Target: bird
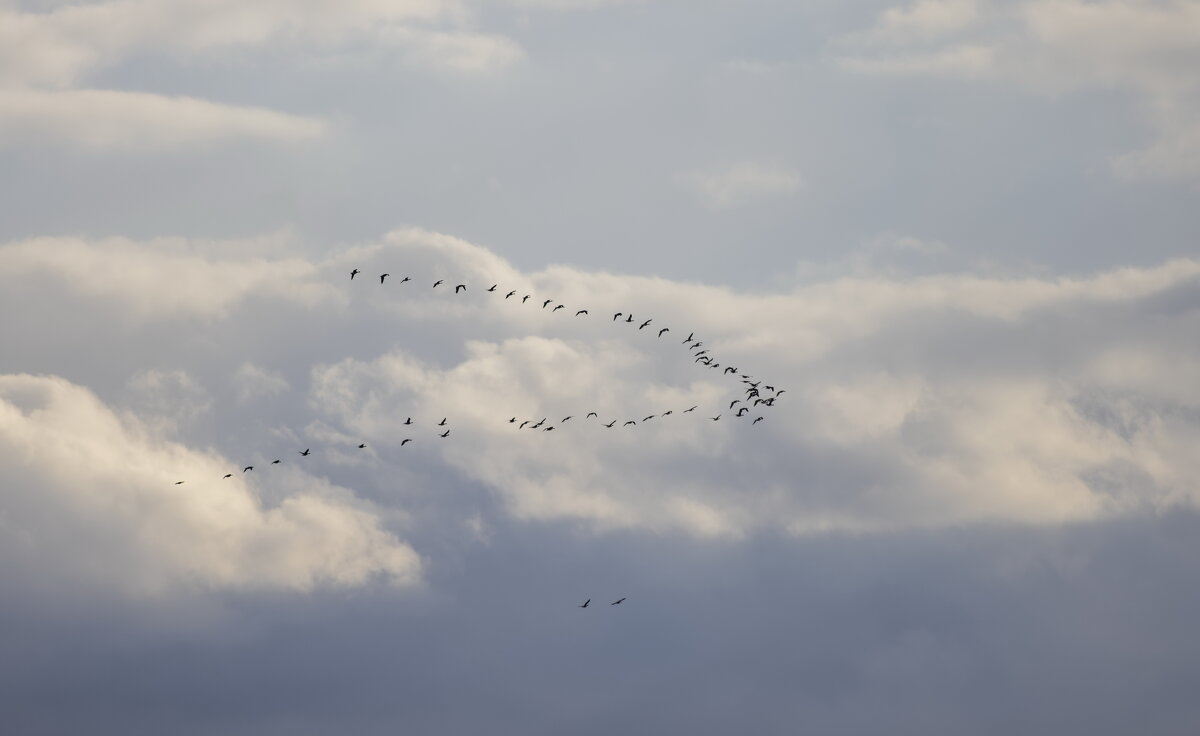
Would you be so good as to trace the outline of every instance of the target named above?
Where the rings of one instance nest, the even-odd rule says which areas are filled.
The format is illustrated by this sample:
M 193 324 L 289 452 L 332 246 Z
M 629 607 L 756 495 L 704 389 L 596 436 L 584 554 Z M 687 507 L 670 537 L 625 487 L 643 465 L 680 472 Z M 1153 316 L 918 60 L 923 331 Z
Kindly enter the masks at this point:
M 364 449 L 367 447 L 366 443 L 361 443 L 357 446 L 358 448 L 359 449 Z
M 280 464 L 281 462 L 280 458 L 275 460 L 273 460 L 271 464 Z
M 664 328 L 659 331 L 658 336 L 660 339 L 664 333 L 670 330 L 668 329 L 670 328 Z
M 776 393 L 776 397 L 783 394 L 786 390 L 787 389 L 781 389 L 774 392 Z
M 669 410 L 665 412 L 664 412 L 662 416 L 664 416 L 664 417 L 672 414 L 673 412 L 673 410 Z
M 585 308 L 584 310 L 580 310 L 575 313 L 575 316 L 585 315 L 589 313 L 588 312 Z
M 710 352 L 706 349 L 692 354 L 695 356 L 700 356 Z
M 764 417 L 760 416 L 759 416 L 752 422 L 752 426 L 760 421 L 762 421 Z
M 630 313 L 625 321 L 625 322 L 630 323 L 632 323 L 633 319 L 631 314 Z
M 448 437 L 450 433 L 450 430 L 446 430 L 445 432 L 440 435 L 439 436 L 443 438 Z
M 595 412 L 589 412 L 585 418 L 590 418 L 594 416 L 598 417 L 598 414 Z
M 650 415 L 646 417 L 641 421 L 645 422 L 655 417 L 657 415 Z
M 251 465 L 249 466 L 244 467 L 243 472 L 244 473 L 248 471 L 254 470 L 254 466 Z
M 466 290 L 466 287 L 467 288 L 465 284 L 458 284 L 455 288 L 455 292 L 456 294 L 460 292 L 460 290 Z
M 447 422 L 447 418 L 444 417 L 438 424 L 437 426 L 445 426 Z
M 400 446 L 403 446 L 408 443 L 412 441 L 412 439 L 410 438 L 404 438 L 400 444 Z
M 411 281 L 410 277 L 404 276 L 406 277 L 403 277 L 400 283 L 403 284 L 403 283 Z
M 445 282 L 443 281 L 445 280 L 439 279 L 433 284 L 433 288 L 435 288 L 439 285 Z
M 515 290 L 509 292 L 505 295 L 505 299 L 509 298 L 515 294 Z
M 740 407 L 737 412 L 736 416 L 740 418 L 740 417 L 749 412 L 749 408 L 747 407 Z
M 698 408 L 698 405 L 697 405 L 683 411 L 685 412 L 682 413 L 686 413 L 691 412 Z
M 546 427 L 543 431 L 551 431 L 555 429 L 555 427 L 553 426 L 548 426 L 550 427 Z
M 623 425 L 623 426 L 636 425 L 636 421 L 632 420 L 627 420 Z
M 185 481 L 178 481 L 173 484 L 175 485 L 179 485 L 185 483 Z
M 564 308 L 564 304 L 559 304 L 551 310 L 553 312 L 558 310 Z
M 583 608 L 587 608 L 589 606 L 590 602 L 590 598 L 585 601 L 585 603 L 577 607 Z
M 227 479 L 232 477 L 232 473 L 228 473 L 223 476 L 223 479 Z
M 690 332 L 687 338 L 683 341 L 681 342 L 685 343 L 689 343 L 693 341 L 694 336 L 694 332 Z
M 622 312 L 618 312 L 613 315 L 613 321 L 615 322 L 619 317 L 623 315 L 623 313 Z
M 405 425 L 409 425 L 413 424 L 411 417 L 407 417 L 405 422 L 404 423 Z
M 729 366 L 722 372 L 725 374 L 732 372 L 736 374 L 737 370 L 735 367 Z
M 732 401 L 729 407 L 731 410 L 735 404 L 740 402 L 741 400 L 742 399 L 739 399 Z
M 647 326 L 651 323 L 652 319 L 648 319 L 643 323 L 639 326 L 639 330 L 640 330 Z
M 716 421 L 720 419 L 721 417 L 721 415 L 717 415 L 717 416 L 712 418 L 713 421 Z
M 774 387 L 769 385 L 764 385 L 764 389 L 770 391 L 775 391 Z
M 491 292 L 495 291 L 498 285 L 499 284 L 493 284 L 490 288 L 485 291 Z
M 509 423 L 515 423 L 517 418 L 516 417 L 512 417 L 509 421 Z
M 305 450 L 298 453 L 302 456 L 308 456 L 310 453 L 310 449 L 305 449 Z
M 385 280 L 390 274 L 389 273 L 385 273 L 380 275 L 380 283 L 383 284 Z
M 562 419 L 560 423 L 564 423 L 568 420 L 574 417 L 572 416 L 574 415 L 570 415 Z
M 522 303 L 524 303 L 533 295 L 526 295 L 521 299 Z
M 616 605 L 620 604 L 627 599 L 623 597 L 611 603 L 610 605 Z
M 542 308 L 544 309 L 547 306 L 552 302 L 552 299 L 548 299 L 543 302 Z
M 525 425 L 530 423 L 531 420 L 525 420 L 519 425 L 519 429 L 524 428 Z
M 608 424 L 603 426 L 607 428 L 611 428 L 615 425 L 616 421 L 615 419 Z
M 360 273 L 359 269 L 356 268 L 351 271 L 350 275 L 350 279 L 353 280 L 358 273 Z

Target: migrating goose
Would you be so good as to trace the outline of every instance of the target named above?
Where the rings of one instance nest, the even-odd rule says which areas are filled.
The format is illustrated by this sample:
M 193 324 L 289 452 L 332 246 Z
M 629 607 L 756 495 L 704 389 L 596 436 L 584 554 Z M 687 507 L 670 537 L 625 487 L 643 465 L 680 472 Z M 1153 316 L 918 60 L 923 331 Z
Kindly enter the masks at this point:
M 661 338 L 664 333 L 670 330 L 668 329 L 670 328 L 662 328 L 658 333 L 658 337 Z
M 350 280 L 354 280 L 355 276 L 361 271 L 358 269 L 353 269 L 350 273 Z
M 694 332 L 690 332 L 688 336 L 684 341 L 681 342 L 685 343 L 689 343 L 693 341 L 694 336 Z
M 521 299 L 522 303 L 524 303 L 533 295 L 526 295 Z
M 308 456 L 310 453 L 310 449 L 307 449 L 298 453 L 302 456 Z
M 275 460 L 273 460 L 271 464 L 280 464 L 281 462 L 280 458 Z
M 247 466 L 243 469 L 243 473 L 250 471 L 254 469 L 254 466 L 250 465 L 252 466 Z
M 598 418 L 598 414 L 595 412 L 589 412 L 585 418 L 590 418 L 594 416 Z
M 613 315 L 613 321 L 615 322 L 619 317 L 623 315 L 623 313 L 622 312 L 618 312 Z
M 553 312 L 558 310 L 564 308 L 564 304 L 559 304 L 551 310 Z
M 631 314 L 630 313 L 625 321 L 625 322 L 630 323 L 632 323 L 633 319 Z
M 543 302 L 542 308 L 544 309 L 547 306 L 552 302 L 552 299 L 548 299 Z
M 466 290 L 466 287 L 467 288 L 465 284 L 458 284 L 455 288 L 455 292 L 456 294 L 460 292 L 460 290 Z
M 495 291 L 498 285 L 499 284 L 493 284 L 490 288 L 485 291 L 490 292 L 491 292 Z
M 406 444 L 412 441 L 412 439 L 410 438 L 404 438 L 400 444 L 401 448 L 402 447 Z
M 385 280 L 390 274 L 389 273 L 385 273 L 380 275 L 380 283 L 383 284 Z
M 682 413 L 686 413 L 691 412 L 698 408 L 698 405 L 697 405 L 683 411 L 685 412 Z
M 227 479 L 232 477 L 232 473 L 228 473 L 223 476 L 223 479 Z
M 574 417 L 572 416 L 574 415 L 569 415 L 561 420 L 560 423 L 564 423 L 568 420 Z
M 651 323 L 652 319 L 649 319 L 640 325 L 638 329 L 640 330 L 647 326 Z
M 185 483 L 185 481 L 178 481 L 173 484 L 175 485 L 180 485 Z
M 762 421 L 764 417 L 760 416 L 761 417 L 757 417 L 752 423 L 752 426 L 760 421 Z
M 411 281 L 411 277 L 404 276 L 401 281 L 400 283 L 403 284 L 403 283 Z
M 616 421 L 615 419 L 608 424 L 603 426 L 607 428 L 611 428 L 615 425 Z
M 585 603 L 577 607 L 583 608 L 587 608 L 590 603 L 590 598 L 585 601 Z
M 413 424 L 411 417 L 407 417 L 405 422 L 404 423 L 405 425 L 409 425 Z
M 366 443 L 362 443 L 357 446 L 358 449 L 364 449 L 367 447 Z
M 445 426 L 447 422 L 447 418 L 444 417 L 438 424 L 437 426 Z
M 611 603 L 610 605 L 616 605 L 620 604 L 627 599 L 623 597 Z
M 636 425 L 636 421 L 632 420 L 627 420 L 623 425 L 623 426 Z
M 575 316 L 586 315 L 588 314 L 588 312 L 585 308 L 584 310 L 580 310 L 575 313 Z
M 515 294 L 515 290 L 509 292 L 505 295 L 505 299 L 509 298 Z
M 439 285 L 445 282 L 443 281 L 445 280 L 439 279 L 433 284 L 433 288 L 435 288 Z
M 655 418 L 656 415 L 650 415 L 642 419 L 643 423 L 650 420 L 651 419 Z
M 440 435 L 439 436 L 443 438 L 448 437 L 450 433 L 450 430 L 446 430 L 445 432 Z
M 531 420 L 525 420 L 519 425 L 519 429 L 524 428 L 525 425 L 529 424 Z

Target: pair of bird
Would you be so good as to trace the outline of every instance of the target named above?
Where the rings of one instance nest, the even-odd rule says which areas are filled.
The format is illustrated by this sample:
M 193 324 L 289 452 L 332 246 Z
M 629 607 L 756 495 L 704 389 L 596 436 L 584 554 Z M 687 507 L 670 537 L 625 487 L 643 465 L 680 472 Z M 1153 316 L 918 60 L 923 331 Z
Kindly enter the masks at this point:
M 466 284 L 457 284 L 454 290 L 456 294 L 467 289 Z M 361 271 L 357 268 L 350 271 L 350 280 L 354 280 Z M 380 283 L 384 284 L 386 279 L 392 274 L 384 273 L 379 276 Z M 435 288 L 444 283 L 444 279 L 438 279 L 431 287 Z M 404 276 L 400 282 L 402 284 L 411 280 L 409 276 Z
M 589 598 L 582 604 L 577 607 L 583 608 L 587 608 L 590 604 L 592 599 Z M 610 605 L 617 605 L 621 603 L 627 599 L 623 597 L 609 604 Z

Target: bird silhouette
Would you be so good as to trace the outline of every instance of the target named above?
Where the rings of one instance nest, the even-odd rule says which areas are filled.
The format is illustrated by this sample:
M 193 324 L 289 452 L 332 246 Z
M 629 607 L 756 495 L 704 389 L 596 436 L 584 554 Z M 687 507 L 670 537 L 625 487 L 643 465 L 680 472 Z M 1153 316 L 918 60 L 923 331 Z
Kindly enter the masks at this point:
M 357 269 L 353 269 L 350 273 L 350 280 L 354 280 L 355 276 L 361 272 Z
M 643 421 L 643 423 L 655 417 L 657 415 L 650 415 L 641 420 Z
M 447 418 L 444 417 L 438 424 L 437 426 L 445 426 L 447 422 Z
M 401 448 L 402 447 L 406 444 L 412 441 L 412 439 L 410 438 L 404 438 L 400 444 Z
M 564 423 L 568 420 L 574 417 L 572 416 L 574 415 L 569 415 L 561 420 L 560 423 Z
M 443 438 L 448 437 L 450 433 L 450 430 L 446 430 L 445 432 L 440 435 L 439 436 Z
M 307 449 L 298 453 L 302 456 L 308 456 L 310 453 L 310 449 Z
M 558 310 L 564 308 L 564 304 L 559 304 L 551 310 L 553 312 Z
M 668 329 L 670 328 L 662 328 L 658 333 L 658 337 L 661 338 L 664 333 L 670 330 Z
M 740 418 L 740 417 L 749 412 L 749 408 L 747 407 L 740 407 L 737 412 L 736 416 Z
M 673 410 L 668 410 L 662 414 L 663 417 L 673 414 Z
M 611 603 L 610 605 L 616 605 L 620 604 L 627 599 L 623 597 Z
M 594 416 L 598 418 L 598 414 L 595 412 L 589 412 L 585 418 L 590 418 Z
M 509 298 L 515 294 L 515 290 L 509 292 L 505 295 L 505 299 Z
M 491 292 L 495 291 L 498 285 L 499 284 L 494 284 L 485 291 Z
M 742 399 L 738 399 L 733 401 L 732 401 L 729 407 L 731 410 L 735 404 L 740 402 L 741 400 Z
M 725 374 L 732 372 L 736 374 L 737 370 L 735 367 L 729 366 L 722 372 Z
M 512 417 L 511 419 L 510 417 L 509 423 L 515 423 L 517 419 L 516 417 Z
M 433 288 L 435 288 L 439 285 L 445 282 L 443 281 L 445 280 L 439 279 L 433 284 Z
M 627 420 L 623 425 L 623 426 L 636 425 L 636 421 L 632 420 Z
M 761 421 L 765 418 L 761 416 L 759 416 L 752 422 L 752 426 L 760 421 Z
M 404 421 L 404 425 L 412 425 L 413 423 L 411 417 L 407 417 L 405 423 Z
M 530 297 L 531 299 L 531 295 L 526 295 L 521 299 L 522 303 L 525 303 Z
M 518 429 L 524 428 L 525 425 L 529 424 L 531 420 L 525 420 L 519 425 Z
M 615 419 L 608 424 L 603 426 L 607 428 L 611 428 L 615 425 L 616 421 Z
M 466 287 L 467 288 L 465 284 L 458 284 L 455 288 L 455 292 L 456 294 L 460 292 L 460 290 L 466 290 Z
M 364 449 L 367 447 L 366 443 L 362 443 L 357 446 L 358 449 Z
M 587 608 L 589 606 L 590 602 L 590 598 L 585 601 L 585 603 L 577 607 L 583 608 Z
M 618 312 L 613 315 L 613 321 L 615 322 L 619 317 L 623 315 L 623 313 L 622 312 Z
M 714 421 L 718 421 L 721 417 L 721 415 L 718 415 L 715 417 L 710 418 Z
M 588 314 L 588 312 L 585 308 L 584 310 L 580 310 L 575 313 L 575 316 L 586 315 Z
M 786 389 L 780 389 L 775 392 L 776 396 L 777 397 L 785 393 Z
M 689 343 L 693 341 L 694 333 L 689 333 L 688 337 L 683 341 L 681 342 L 685 343 Z
M 252 466 L 247 466 L 243 469 L 243 473 L 250 471 L 254 469 L 254 466 L 250 465 Z
M 640 330 L 647 326 L 651 323 L 652 319 L 648 319 L 643 323 L 639 326 L 639 330 Z
M 634 322 L 633 321 L 632 316 L 630 313 L 625 321 L 625 322 L 630 323 Z
M 390 274 L 389 273 L 385 273 L 380 275 L 380 283 L 383 284 L 385 280 Z
M 228 473 L 223 476 L 223 479 L 227 479 L 232 477 L 233 474 L 232 473 Z
M 411 277 L 404 276 L 401 281 L 400 283 L 403 284 L 403 283 L 411 281 Z
M 271 464 L 280 464 L 281 462 L 280 458 L 275 460 L 273 460 Z
M 550 427 L 546 427 L 543 431 L 551 431 L 555 429 L 555 427 L 553 426 L 548 426 Z
M 698 405 L 697 405 L 683 411 L 685 412 L 682 413 L 686 413 L 691 412 L 698 408 Z
M 184 481 L 178 481 L 174 483 L 174 485 L 178 485 L 183 484 L 186 482 Z

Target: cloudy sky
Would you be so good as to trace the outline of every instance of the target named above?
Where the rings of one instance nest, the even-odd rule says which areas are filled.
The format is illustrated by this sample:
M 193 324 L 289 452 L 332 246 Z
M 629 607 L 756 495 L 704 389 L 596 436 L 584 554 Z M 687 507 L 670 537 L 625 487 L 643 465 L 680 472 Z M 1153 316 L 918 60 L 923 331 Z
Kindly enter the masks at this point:
M 732 734 L 1194 734 L 1200 673 L 1200 342 L 1200 3 L 1193 0 L 712 0 L 104 0 L 0 0 L 0 676 L 3 730 L 24 734 Z M 742 373 L 786 393 L 737 418 Z M 553 432 L 516 427 L 545 417 Z

